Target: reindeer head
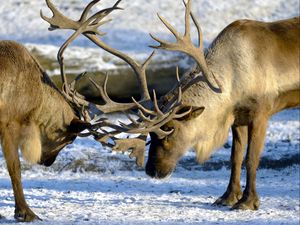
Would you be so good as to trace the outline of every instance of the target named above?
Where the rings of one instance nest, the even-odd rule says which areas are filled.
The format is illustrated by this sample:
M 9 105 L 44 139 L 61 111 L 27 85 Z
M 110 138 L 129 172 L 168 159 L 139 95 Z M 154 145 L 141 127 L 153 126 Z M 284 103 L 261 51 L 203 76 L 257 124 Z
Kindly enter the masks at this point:
M 201 115 L 204 109 L 203 107 L 192 107 L 188 114 L 181 118 L 173 119 L 166 124 L 161 127 L 162 130 L 167 131 L 172 131 L 172 133 L 166 136 L 161 137 L 154 132 L 150 132 L 151 141 L 149 150 L 148 159 L 146 166 L 146 172 L 149 176 L 157 178 L 163 178 L 171 174 L 175 168 L 177 162 L 186 152 L 190 148 L 195 144 L 196 138 L 196 133 L 194 123 L 194 119 Z
M 179 158 L 190 148 L 196 145 L 198 136 L 194 124 L 204 110 L 204 107 L 188 106 L 181 103 L 181 96 L 184 91 L 197 82 L 203 82 L 207 84 L 213 92 L 221 93 L 220 83 L 209 70 L 205 60 L 202 33 L 201 29 L 199 25 L 191 11 L 191 0 L 188 0 L 187 3 L 183 2 L 186 8 L 185 17 L 185 33 L 182 37 L 165 19 L 158 15 L 159 18 L 168 29 L 176 37 L 176 43 L 170 43 L 161 40 L 151 35 L 151 37 L 159 43 L 159 46 L 151 46 L 157 49 L 162 49 L 174 51 L 179 51 L 187 54 L 193 58 L 198 64 L 198 68 L 192 72 L 188 73 L 179 80 L 178 69 L 176 74 L 178 82 L 175 88 L 160 100 L 160 104 L 154 103 L 156 106 L 157 117 L 163 117 L 168 114 L 164 120 L 159 124 L 154 125 L 150 132 L 151 140 L 148 159 L 146 166 L 146 172 L 149 176 L 157 178 L 163 178 L 171 174 L 174 169 Z M 190 17 L 191 17 L 198 31 L 198 46 L 196 47 L 192 42 L 190 33 Z M 215 87 L 211 81 L 212 79 L 219 87 Z M 145 112 L 146 110 L 141 110 Z

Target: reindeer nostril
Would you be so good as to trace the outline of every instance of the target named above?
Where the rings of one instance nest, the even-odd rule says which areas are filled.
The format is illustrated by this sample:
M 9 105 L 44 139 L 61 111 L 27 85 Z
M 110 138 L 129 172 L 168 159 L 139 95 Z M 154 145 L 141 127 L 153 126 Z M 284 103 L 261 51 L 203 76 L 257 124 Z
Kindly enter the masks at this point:
M 156 172 L 155 168 L 152 164 L 148 163 L 146 165 L 146 174 L 151 177 L 152 177 L 152 178 L 156 176 Z

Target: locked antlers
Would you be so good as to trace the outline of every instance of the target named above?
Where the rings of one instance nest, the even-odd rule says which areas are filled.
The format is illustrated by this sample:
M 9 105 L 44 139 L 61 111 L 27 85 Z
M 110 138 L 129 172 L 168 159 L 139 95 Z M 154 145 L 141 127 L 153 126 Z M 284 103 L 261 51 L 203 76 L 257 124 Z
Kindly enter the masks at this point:
M 89 126 L 89 132 L 81 135 L 82 136 L 93 135 L 95 139 L 103 144 L 123 151 L 126 149 L 133 149 L 132 156 L 136 156 L 139 164 L 143 162 L 142 156 L 143 156 L 142 150 L 145 146 L 146 137 L 149 132 L 155 132 L 161 139 L 171 134 L 173 130 L 165 131 L 160 128 L 173 119 L 182 118 L 191 112 L 191 107 L 182 111 L 181 101 L 183 92 L 193 84 L 200 81 L 207 83 L 210 88 L 217 93 L 221 93 L 221 88 L 219 82 L 209 70 L 205 60 L 203 44 L 202 32 L 199 25 L 191 11 L 191 0 L 184 2 L 186 8 L 185 15 L 185 33 L 182 37 L 162 16 L 158 15 L 160 19 L 163 23 L 176 38 L 176 43 L 171 43 L 158 39 L 152 35 L 150 36 L 161 45 L 152 47 L 154 48 L 182 52 L 194 58 L 202 72 L 202 75 L 194 74 L 186 80 L 180 80 L 179 77 L 178 67 L 176 70 L 177 84 L 167 95 L 158 100 L 154 90 L 151 99 L 146 78 L 146 70 L 150 63 L 155 53 L 154 52 L 141 64 L 129 56 L 103 42 L 100 37 L 106 34 L 99 31 L 100 27 L 111 20 L 105 20 L 107 15 L 116 10 L 120 10 L 119 4 L 122 0 L 118 0 L 112 7 L 101 10 L 89 16 L 91 9 L 101 0 L 94 0 L 86 6 L 78 20 L 71 19 L 63 15 L 53 4 L 50 0 L 46 0 L 47 5 L 53 14 L 52 18 L 48 18 L 41 13 L 41 17 L 50 24 L 49 30 L 64 29 L 74 30 L 74 32 L 65 42 L 61 47 L 57 56 L 60 67 L 63 86 L 62 92 L 69 101 L 77 110 L 85 121 L 90 122 L 91 106 L 95 107 L 103 113 L 121 112 L 126 114 L 130 122 L 129 124 L 119 123 L 119 125 L 111 123 L 106 119 L 100 119 L 93 125 Z M 64 67 L 64 59 L 63 55 L 68 46 L 81 34 L 85 36 L 99 47 L 126 62 L 134 70 L 140 89 L 140 100 L 138 101 L 133 98 L 131 103 L 119 103 L 111 100 L 107 92 L 107 87 L 108 75 L 101 85 L 90 79 L 91 83 L 96 87 L 105 104 L 101 105 L 92 103 L 86 100 L 86 98 L 77 92 L 75 88 L 76 84 L 86 73 L 78 75 L 73 81 L 68 82 Z M 192 44 L 190 28 L 190 17 L 191 17 L 198 31 L 198 46 Z M 142 134 L 135 139 L 118 139 L 115 136 L 121 133 L 136 134 Z M 115 143 L 114 145 L 108 143 L 108 139 L 112 139 Z M 214 87 L 215 83 L 219 87 Z

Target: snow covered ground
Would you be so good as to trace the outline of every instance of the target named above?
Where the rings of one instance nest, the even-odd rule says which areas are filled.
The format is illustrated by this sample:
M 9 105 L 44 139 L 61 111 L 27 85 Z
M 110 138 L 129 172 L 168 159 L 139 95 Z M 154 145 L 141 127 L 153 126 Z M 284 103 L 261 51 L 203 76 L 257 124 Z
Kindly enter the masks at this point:
M 265 147 L 257 177 L 257 190 L 261 197 L 261 208 L 257 211 L 231 211 L 225 207 L 218 208 L 210 206 L 225 190 L 229 179 L 230 137 L 225 147 L 215 153 L 205 165 L 197 165 L 194 160 L 194 153 L 190 152 L 182 159 L 172 177 L 161 181 L 148 178 L 142 169 L 138 169 L 128 156 L 114 153 L 90 139 L 79 139 L 63 150 L 52 167 L 30 166 L 23 162 L 23 179 L 25 195 L 30 206 L 44 221 L 33 223 L 58 225 L 81 224 L 85 225 L 100 224 L 132 224 L 141 225 L 160 224 L 164 225 L 195 224 L 299 224 L 300 216 L 300 165 L 300 109 L 284 111 L 273 117 L 270 122 Z M 158 11 L 182 31 L 183 29 L 183 8 L 180 0 L 136 0 L 132 1 L 124 0 L 120 5 L 127 10 L 117 12 L 112 17 L 116 19 L 103 29 L 108 33 L 105 40 L 113 46 L 134 55 L 139 59 L 144 59 L 150 51 L 147 46 L 154 43 L 150 40 L 148 33 L 153 33 L 163 38 L 170 38 L 169 34 L 156 17 Z M 213 0 L 194 0 L 193 10 L 199 18 L 203 29 L 206 47 L 228 23 L 240 18 L 258 19 L 268 21 L 286 18 L 299 15 L 299 0 Z M 59 45 L 65 40 L 65 32 L 47 32 L 48 25 L 39 18 L 39 10 L 43 9 L 46 15 L 50 15 L 42 0 L 7 0 L 0 3 L 0 39 L 14 39 L 50 58 L 54 59 Z M 85 62 L 83 70 L 94 70 L 115 69 L 121 65 L 117 60 L 95 48 L 82 37 L 67 55 L 67 63 L 76 63 L 79 57 Z M 16 224 L 13 218 L 14 202 L 10 181 L 2 154 L 0 152 L 0 213 L 4 218 L 0 219 L 0 224 Z M 70 1 L 52 0 L 69 15 L 78 14 L 89 0 L 74 0 Z M 159 52 L 155 62 L 162 60 L 167 63 L 174 60 L 174 54 Z M 100 6 L 108 6 L 113 1 L 103 0 Z M 241 184 L 245 184 L 245 170 Z M 56 70 L 48 72 L 55 74 Z
M 109 174 L 75 173 L 65 172 L 57 174 L 52 173 L 30 172 L 24 173 L 23 178 L 27 199 L 32 208 L 44 221 L 34 223 L 39 224 L 67 225 L 74 224 L 82 225 L 87 224 L 123 224 L 150 225 L 155 224 L 159 225 L 182 224 L 279 224 L 299 224 L 299 165 L 282 170 L 262 170 L 258 171 L 257 188 L 261 197 L 261 208 L 257 211 L 232 211 L 228 208 L 211 206 L 215 199 L 222 194 L 227 184 L 229 176 L 229 171 L 225 170 L 205 172 L 193 171 L 183 171 L 179 173 L 175 173 L 171 179 L 164 181 L 149 180 L 142 172 L 131 171 L 125 172 L 117 172 L 113 175 Z M 13 218 L 14 202 L 9 180 L 1 174 L 0 179 L 1 188 L 0 199 L 0 213 L 7 218 L 0 220 L 0 224 L 15 224 Z
M 164 180 L 154 180 L 147 177 L 142 169 L 135 168 L 134 160 L 129 159 L 127 155 L 122 155 L 103 148 L 97 143 L 89 139 L 79 139 L 62 151 L 52 167 L 30 166 L 23 162 L 23 181 L 26 198 L 32 208 L 44 221 L 34 223 L 39 224 L 68 225 L 73 224 L 113 224 L 117 225 L 126 224 L 146 225 L 155 224 L 240 224 L 299 224 L 300 216 L 300 148 L 300 109 L 285 111 L 273 117 L 269 124 L 268 134 L 260 170 L 257 175 L 257 190 L 261 198 L 261 205 L 259 211 L 232 211 L 226 207 L 214 207 L 210 205 L 226 190 L 230 174 L 228 167 L 230 155 L 230 150 L 226 148 L 217 151 L 205 165 L 197 165 L 194 159 L 194 152 L 190 152 L 181 160 L 171 178 Z M 16 224 L 13 218 L 14 200 L 9 177 L 5 167 L 4 159 L 0 155 L 0 214 L 5 217 L 0 220 L 0 224 Z M 243 170 L 242 186 L 245 186 L 245 170 Z

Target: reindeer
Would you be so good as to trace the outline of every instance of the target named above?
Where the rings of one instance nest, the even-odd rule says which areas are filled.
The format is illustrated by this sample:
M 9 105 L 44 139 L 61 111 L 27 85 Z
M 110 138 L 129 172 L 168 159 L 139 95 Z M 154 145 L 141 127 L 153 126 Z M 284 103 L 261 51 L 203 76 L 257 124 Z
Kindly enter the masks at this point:
M 69 83 L 64 72 L 63 55 L 66 45 L 62 46 L 58 54 L 60 64 L 62 81 L 63 85 L 61 90 L 54 84 L 35 58 L 29 52 L 25 47 L 13 41 L 0 41 L 0 137 L 3 154 L 6 161 L 8 171 L 11 179 L 15 202 L 15 219 L 22 222 L 27 222 L 40 219 L 30 208 L 26 202 L 23 191 L 21 179 L 21 173 L 19 155 L 19 147 L 25 160 L 32 164 L 41 164 L 47 166 L 52 165 L 60 151 L 67 145 L 73 142 L 77 136 L 92 136 L 101 143 L 106 144 L 104 141 L 99 140 L 100 133 L 95 131 L 107 123 L 105 119 L 101 119 L 93 122 L 91 116 L 93 110 L 98 109 L 98 115 L 105 113 L 121 110 L 125 110 L 132 107 L 135 103 L 125 104 L 121 104 L 123 107 L 117 107 L 119 103 L 111 102 L 107 102 L 103 105 L 94 104 L 83 99 L 84 105 L 75 98 L 79 94 L 75 91 L 76 79 Z M 96 28 L 103 24 L 103 19 L 114 10 L 118 9 L 119 0 L 112 8 L 104 9 L 97 13 L 92 18 L 87 18 L 89 11 L 97 1 L 94 1 L 86 7 L 79 20 L 72 23 L 76 25 L 81 24 L 87 24 L 96 20 L 100 23 Z M 51 2 L 47 0 L 47 4 L 51 7 Z M 108 95 L 105 89 L 103 95 Z M 134 150 L 131 155 L 135 156 Z M 47 18 L 41 14 L 43 18 Z M 79 77 L 83 77 L 82 73 Z
M 205 54 L 203 44 L 203 35 L 199 24 L 191 11 L 191 0 L 183 1 L 185 5 L 185 33 L 182 37 L 169 22 L 159 15 L 161 21 L 176 38 L 176 43 L 170 43 L 151 36 L 160 46 L 151 46 L 158 49 L 183 52 L 193 58 L 198 65 L 179 79 L 178 67 L 176 71 L 177 85 L 158 101 L 154 90 L 151 98 L 147 85 L 146 74 L 146 68 L 150 63 L 155 51 L 142 65 L 123 53 L 109 46 L 97 37 L 97 29 L 102 23 L 93 16 L 89 19 L 76 22 L 64 16 L 47 0 L 48 5 L 54 14 L 53 19 L 42 17 L 51 24 L 51 29 L 70 29 L 76 31 L 66 42 L 65 48 L 81 33 L 99 47 L 120 58 L 130 65 L 137 75 L 141 91 L 141 100 L 125 104 L 115 103 L 108 96 L 106 90 L 107 78 L 102 86 L 91 81 L 99 89 L 99 93 L 106 103 L 113 104 L 115 111 L 126 111 L 130 123 L 117 125 L 106 121 L 101 123 L 101 129 L 93 130 L 93 134 L 104 144 L 111 137 L 115 142 L 115 148 L 123 150 L 134 149 L 133 155 L 140 159 L 145 146 L 145 136 L 150 133 L 151 141 L 148 159 L 146 166 L 146 172 L 150 177 L 163 178 L 171 174 L 175 167 L 178 160 L 191 148 L 195 148 L 198 162 L 202 163 L 208 159 L 214 150 L 222 146 L 227 139 L 230 128 L 233 134 L 233 143 L 231 153 L 231 175 L 229 184 L 226 191 L 213 205 L 230 205 L 234 209 L 248 209 L 255 210 L 259 208 L 259 198 L 256 191 L 256 173 L 259 163 L 260 155 L 263 149 L 268 120 L 273 114 L 288 108 L 300 106 L 299 56 L 300 36 L 300 17 L 268 23 L 248 20 L 239 20 L 226 27 L 217 37 Z M 247 179 L 245 190 L 242 192 L 240 184 L 241 167 L 246 147 L 247 147 L 246 159 Z M 88 102 L 73 89 L 68 93 L 82 107 L 87 106 Z M 137 138 L 121 140 L 114 138 L 119 132 L 143 134 Z M 191 17 L 197 30 L 198 36 L 198 42 L 195 46 L 191 39 L 190 22 Z M 108 132 L 102 127 L 111 127 L 113 131 Z M 136 115 L 138 119 L 131 117 L 132 112 Z M 99 1 L 93 0 L 91 5 Z
M 219 86 L 220 91 L 216 90 L 209 85 L 199 82 L 191 86 L 182 95 L 182 106 L 192 106 L 193 110 L 189 115 L 179 119 L 173 119 L 164 124 L 162 129 L 172 131 L 168 136 L 160 137 L 154 132 L 150 133 L 151 137 L 151 142 L 146 170 L 147 174 L 152 177 L 163 178 L 169 175 L 174 169 L 179 158 L 189 149 L 195 147 L 197 160 L 201 163 L 208 159 L 214 150 L 223 145 L 227 139 L 230 127 L 234 138 L 231 153 L 231 175 L 229 184 L 226 191 L 214 204 L 231 206 L 235 209 L 246 209 L 257 210 L 259 206 L 259 198 L 256 191 L 256 173 L 259 163 L 260 155 L 263 150 L 268 120 L 273 114 L 288 108 L 300 106 L 300 78 L 299 74 L 300 50 L 300 17 L 268 23 L 248 20 L 239 20 L 229 25 L 219 34 L 205 54 L 200 43 L 200 48 L 195 46 L 190 39 L 190 15 L 194 21 L 198 31 L 199 39 L 202 40 L 202 33 L 199 25 L 191 13 L 191 0 L 188 0 L 186 8 L 186 15 L 185 22 L 186 32 L 183 37 L 164 19 L 160 16 L 161 20 L 176 38 L 177 43 L 169 43 L 153 37 L 160 44 L 156 48 L 186 53 L 195 59 L 199 67 L 193 73 L 202 72 Z M 241 167 L 246 147 L 247 147 L 246 159 L 247 179 L 245 190 L 241 192 L 240 179 Z M 186 78 L 192 75 L 187 73 Z
M 38 163 L 50 166 L 54 161 L 59 151 L 66 145 L 71 143 L 76 137 L 77 132 L 76 128 L 79 121 L 79 114 L 66 100 L 49 78 L 32 55 L 21 45 L 12 41 L 0 41 L 0 135 L 3 154 L 7 164 L 7 168 L 11 179 L 15 200 L 15 218 L 19 221 L 31 221 L 38 218 L 32 211 L 27 204 L 24 197 L 21 179 L 21 174 L 18 148 L 22 149 L 22 155 L 26 160 L 32 164 Z

